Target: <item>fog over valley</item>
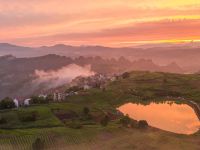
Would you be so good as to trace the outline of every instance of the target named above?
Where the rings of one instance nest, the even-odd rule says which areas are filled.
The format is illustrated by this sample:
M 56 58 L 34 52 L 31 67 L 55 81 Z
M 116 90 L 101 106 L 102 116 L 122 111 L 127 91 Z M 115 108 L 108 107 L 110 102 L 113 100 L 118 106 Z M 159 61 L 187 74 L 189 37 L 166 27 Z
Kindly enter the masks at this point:
M 158 65 L 166 65 L 173 62 L 177 64 L 185 70 L 185 72 L 196 72 L 200 70 L 200 59 L 199 61 L 200 53 L 200 46 L 199 42 L 190 43 L 182 44 L 148 44 L 135 47 L 131 47 L 113 48 L 101 46 L 71 46 L 62 44 L 58 44 L 53 46 L 29 47 L 18 46 L 6 43 L 0 43 L 0 54 L 1 56 L 10 54 L 16 57 L 22 58 L 25 57 L 36 57 L 51 54 L 55 54 L 75 58 L 81 56 L 89 57 L 100 56 L 103 58 L 118 58 L 122 56 L 131 61 L 142 59 L 150 59 Z
M 45 90 L 68 83 L 73 79 L 79 76 L 87 76 L 95 74 L 93 73 L 108 74 L 116 74 L 134 70 L 171 72 L 178 73 L 184 73 L 184 70 L 175 63 L 171 63 L 167 65 L 163 66 L 157 65 L 151 60 L 147 59 L 140 59 L 132 61 L 124 57 L 114 58 L 105 58 L 98 56 L 91 57 L 81 56 L 74 58 L 64 56 L 60 56 L 55 54 L 51 54 L 43 56 L 35 57 L 17 58 L 11 55 L 0 56 L 0 97 L 10 96 L 14 97 L 17 96 L 24 97 L 29 96 L 35 93 L 39 93 L 43 90 Z

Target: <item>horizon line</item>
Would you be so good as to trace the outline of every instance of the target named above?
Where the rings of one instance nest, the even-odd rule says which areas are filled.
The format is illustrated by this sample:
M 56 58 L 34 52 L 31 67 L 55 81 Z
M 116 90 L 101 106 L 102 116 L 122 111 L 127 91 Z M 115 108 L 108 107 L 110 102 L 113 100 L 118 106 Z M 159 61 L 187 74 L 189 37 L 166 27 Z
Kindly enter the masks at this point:
M 163 43 L 163 47 L 165 47 L 164 44 L 168 44 L 172 46 L 175 45 L 173 46 L 184 44 L 200 43 L 200 39 L 196 39 L 198 40 L 166 40 L 150 41 L 138 41 L 140 42 L 133 41 L 135 42 L 129 41 L 125 42 L 121 42 L 121 44 L 132 44 L 134 45 L 126 46 L 108 46 L 99 44 L 83 45 L 85 44 L 78 45 L 62 43 L 49 44 L 33 46 L 25 44 L 18 44 L 14 42 L 2 42 L 0 41 L 1 46 L 2 44 L 21 47 L 33 48 L 50 47 L 62 45 L 64 46 L 79 47 L 96 47 L 119 48 L 135 48 L 149 46 L 159 45 L 158 47 L 160 47 Z

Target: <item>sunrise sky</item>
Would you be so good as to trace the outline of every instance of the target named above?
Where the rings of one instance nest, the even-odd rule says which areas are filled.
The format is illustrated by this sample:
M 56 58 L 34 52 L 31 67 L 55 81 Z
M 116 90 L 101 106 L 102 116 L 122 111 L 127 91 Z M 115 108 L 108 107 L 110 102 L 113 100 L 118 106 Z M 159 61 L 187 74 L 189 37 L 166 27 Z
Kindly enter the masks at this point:
M 181 42 L 200 41 L 200 0 L 0 0 L 0 42 L 7 42 L 22 45 L 29 46 L 52 45 L 60 43 L 72 45 L 100 45 L 117 47 L 120 46 L 129 46 L 137 44 L 170 42 Z

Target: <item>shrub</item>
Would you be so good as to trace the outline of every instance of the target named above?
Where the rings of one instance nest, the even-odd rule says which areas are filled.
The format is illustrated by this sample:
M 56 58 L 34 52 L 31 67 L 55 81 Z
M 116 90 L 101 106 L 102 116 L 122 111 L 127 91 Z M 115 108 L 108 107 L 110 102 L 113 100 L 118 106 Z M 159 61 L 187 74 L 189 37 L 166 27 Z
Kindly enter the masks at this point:
M 122 74 L 122 78 L 125 79 L 130 77 L 130 73 L 126 72 Z
M 133 128 L 137 128 L 138 126 L 138 122 L 135 120 L 131 120 L 130 127 Z
M 32 149 L 35 150 L 44 150 L 44 140 L 42 140 L 39 138 L 37 138 L 32 145 Z
M 82 115 L 80 116 L 80 120 L 85 121 L 91 120 L 92 119 L 92 115 L 90 113 L 90 109 L 88 107 L 84 107 L 82 111 Z
M 148 124 L 146 120 L 140 120 L 138 123 L 138 127 L 142 129 L 149 127 L 148 126 Z
M 8 122 L 7 121 L 5 118 L 1 117 L 0 120 L 0 124 L 4 124 Z
M 65 91 L 66 93 L 70 92 L 74 92 L 82 90 L 83 89 L 78 86 L 73 86 L 69 88 Z
M 33 112 L 19 112 L 18 115 L 20 121 L 25 122 L 29 122 L 36 121 L 37 117 L 38 117 L 38 113 L 35 111 L 31 111 Z
M 105 115 L 100 122 L 101 125 L 103 126 L 107 126 L 110 119 L 109 118 L 107 115 Z
M 131 121 L 131 118 L 127 115 L 125 116 L 123 116 L 120 120 L 120 122 L 123 126 L 128 127 L 126 126 L 130 125 Z
M 31 99 L 30 103 L 33 104 L 45 104 L 49 102 L 49 98 L 47 99 L 46 97 L 46 99 L 43 97 L 36 96 L 32 96 Z
M 8 97 L 4 98 L 4 99 L 0 101 L 0 109 L 8 109 L 15 108 L 15 104 L 11 98 Z
M 82 121 L 91 121 L 93 118 L 93 116 L 89 114 L 90 115 L 85 115 L 79 116 L 79 119 Z
M 166 78 L 164 78 L 163 81 L 163 83 L 167 83 L 168 82 Z
M 90 111 L 88 107 L 84 107 L 83 109 L 83 113 L 84 115 L 88 115 Z
M 82 124 L 78 121 L 76 120 L 72 120 L 68 125 L 69 127 L 74 129 L 78 129 L 82 128 Z
M 51 94 L 47 95 L 46 100 L 45 98 L 46 102 L 47 103 L 53 101 L 53 95 L 49 95 Z

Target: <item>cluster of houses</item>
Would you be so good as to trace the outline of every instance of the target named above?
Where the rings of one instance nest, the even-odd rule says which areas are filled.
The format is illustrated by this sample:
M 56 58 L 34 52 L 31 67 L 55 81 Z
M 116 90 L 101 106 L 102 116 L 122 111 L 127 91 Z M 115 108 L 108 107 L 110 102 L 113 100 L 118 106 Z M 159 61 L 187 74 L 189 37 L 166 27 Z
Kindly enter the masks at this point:
M 78 77 L 74 79 L 71 83 L 71 86 L 77 86 L 85 90 L 93 88 L 105 88 L 105 87 L 108 82 L 108 81 L 112 80 L 113 81 L 117 78 L 114 76 L 109 76 L 101 74 L 95 74 L 95 75 L 87 77 Z
M 66 99 L 66 97 L 74 95 L 78 95 L 80 90 L 88 90 L 92 88 L 97 88 L 104 89 L 109 81 L 114 81 L 116 80 L 118 76 L 117 75 L 111 76 L 100 74 L 95 74 L 95 75 L 88 77 L 78 77 L 73 80 L 72 81 L 69 86 L 72 90 L 67 90 L 67 91 L 62 89 L 58 89 L 51 91 L 48 92 L 48 94 L 52 95 L 52 97 L 53 101 L 58 102 L 60 102 Z M 28 98 L 22 101 L 20 101 L 16 98 L 12 101 L 14 101 L 15 105 L 17 108 L 21 106 L 29 106 L 30 104 L 31 98 Z M 46 98 L 47 96 L 47 94 L 41 94 L 37 96 L 40 97 Z M 78 87 L 76 88 L 71 88 L 73 87 Z
M 95 74 L 95 75 L 87 77 L 78 77 L 71 81 L 73 82 L 70 83 L 70 87 L 78 87 L 72 90 L 67 91 L 57 90 L 53 92 L 53 100 L 56 101 L 61 101 L 65 99 L 66 97 L 74 95 L 78 95 L 80 89 L 83 90 L 88 90 L 92 88 L 98 88 L 103 89 L 105 88 L 108 81 L 114 81 L 116 80 L 118 76 L 117 75 L 111 76 L 100 74 Z

